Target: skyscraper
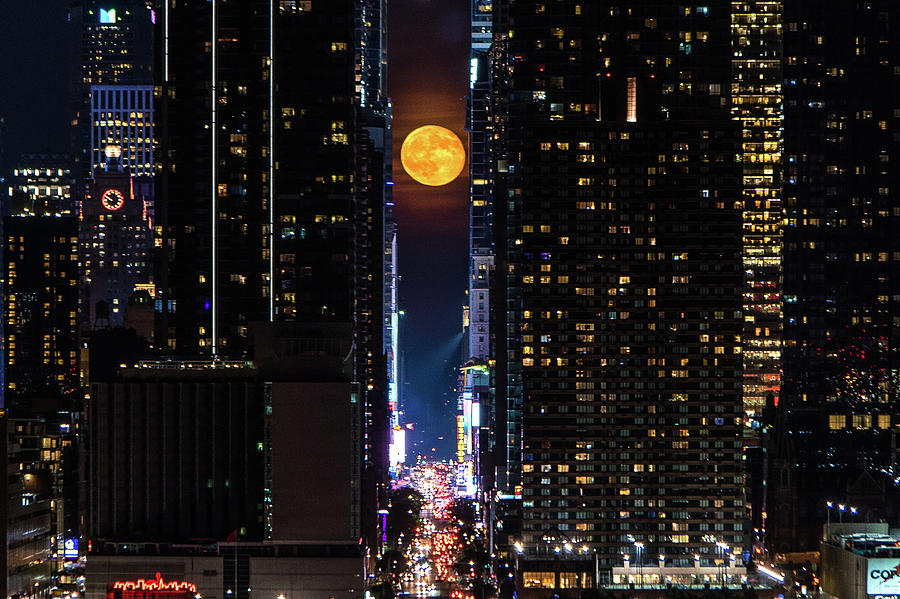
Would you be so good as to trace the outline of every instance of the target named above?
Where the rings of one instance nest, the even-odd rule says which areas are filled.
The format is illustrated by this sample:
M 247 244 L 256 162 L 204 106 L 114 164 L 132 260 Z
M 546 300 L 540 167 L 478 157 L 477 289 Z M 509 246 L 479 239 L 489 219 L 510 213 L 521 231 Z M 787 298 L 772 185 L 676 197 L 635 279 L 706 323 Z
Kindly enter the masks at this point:
M 354 276 L 363 240 L 356 210 L 367 216 L 366 180 L 357 180 L 355 153 L 360 142 L 357 126 L 354 45 L 356 16 L 353 2 L 251 2 L 223 5 L 165 7 L 158 19 L 169 36 L 159 46 L 159 82 L 164 90 L 160 105 L 161 171 L 157 188 L 157 220 L 162 232 L 159 242 L 167 257 L 158 276 L 160 317 L 157 335 L 170 348 L 184 354 L 208 352 L 238 356 L 246 352 L 247 323 L 254 321 L 326 320 L 350 322 L 354 317 Z M 208 52 L 197 52 L 197 31 L 210 32 Z M 372 216 L 381 217 L 381 206 L 374 206 Z M 208 82 L 199 89 L 195 81 Z
M 472 358 L 486 360 L 490 354 L 491 335 L 490 324 L 490 310 L 491 300 L 490 281 L 493 269 L 494 249 L 492 214 L 493 208 L 493 170 L 491 162 L 492 129 L 490 108 L 491 73 L 489 52 L 492 35 L 492 2 L 488 0 L 471 0 L 471 36 L 469 94 L 467 100 L 467 129 L 469 133 L 470 215 L 469 234 L 469 322 L 465 359 Z
M 119 170 L 120 146 L 108 146 L 106 156 L 106 170 L 96 170 L 86 193 L 80 203 L 79 215 L 81 324 L 88 330 L 123 325 L 129 300 L 138 285 L 148 285 L 151 272 L 150 250 L 152 209 L 151 186 L 147 180 L 136 180 L 127 169 Z
M 769 398 L 777 398 L 781 392 L 782 271 L 782 152 L 783 136 L 782 1 L 763 0 L 752 2 L 732 2 L 732 116 L 739 124 L 742 134 L 741 152 L 743 197 L 742 203 L 744 224 L 743 253 L 745 284 L 743 350 L 744 366 L 743 393 L 746 455 L 748 467 L 748 502 L 754 531 L 763 528 L 767 486 L 765 482 L 768 449 L 763 438 L 763 410 Z
M 72 53 L 71 77 L 72 129 L 72 154 L 76 177 L 86 177 L 93 169 L 91 158 L 91 127 L 92 119 L 91 86 L 106 86 L 148 84 L 153 81 L 153 28 L 155 14 L 146 0 L 75 0 L 69 10 L 69 21 L 75 49 Z
M 552 552 L 552 543 L 584 544 L 596 551 L 602 579 L 623 580 L 623 554 L 634 555 L 638 545 L 675 567 L 712 567 L 723 546 L 738 550 L 744 543 L 742 448 L 742 294 L 741 131 L 729 113 L 731 81 L 731 11 L 723 5 L 687 7 L 649 2 L 620 4 L 566 2 L 495 2 L 495 65 L 496 197 L 504 200 L 494 213 L 497 242 L 497 312 L 506 316 L 498 325 L 498 392 L 506 402 L 507 487 L 522 497 L 523 528 L 521 542 L 527 553 Z
M 127 168 L 134 176 L 149 177 L 153 175 L 153 170 L 155 143 L 153 123 L 154 119 L 153 88 L 149 85 L 108 85 L 104 86 L 91 86 L 91 113 L 90 166 L 91 174 L 104 169 L 107 162 L 105 151 L 107 146 L 116 146 L 120 148 L 119 164 Z
M 3 267 L 3 358 L 1 379 L 3 411 L 0 420 L 0 431 L 4 437 L 4 461 L 9 456 L 7 476 L 2 486 L 4 498 L 2 534 L 8 538 L 0 555 L 5 573 L 3 588 L 12 593 L 39 593 L 55 584 L 63 562 L 54 559 L 56 549 L 62 551 L 63 539 L 72 539 L 77 505 L 72 502 L 72 483 L 77 480 L 78 460 L 73 458 L 73 437 L 66 438 L 66 460 L 60 460 L 59 418 L 65 421 L 66 431 L 81 403 L 80 350 L 77 325 L 79 265 L 77 236 L 78 232 L 69 156 L 57 154 L 29 154 L 21 157 L 9 180 L 8 197 L 2 209 Z M 29 436 L 36 429 L 42 429 L 40 441 Z M 54 431 L 46 427 L 48 420 L 55 423 Z
M 77 222 L 74 216 L 45 216 L 11 215 L 4 218 L 4 284 L 3 295 L 6 351 L 4 357 L 4 402 L 9 405 L 40 399 L 56 400 L 64 398 L 74 402 L 79 396 L 80 385 L 76 318 L 78 302 L 78 242 Z
M 744 237 L 744 261 L 746 284 L 744 295 L 744 402 L 747 418 L 759 420 L 768 394 L 779 396 L 781 374 L 781 291 L 782 269 L 781 244 L 782 216 L 781 196 L 782 190 L 781 156 L 782 148 L 782 1 L 761 0 L 749 2 L 732 1 L 732 116 L 740 123 L 743 140 L 742 145 Z
M 785 126 L 784 347 L 783 431 L 779 436 L 784 469 L 773 475 L 769 486 L 783 500 L 769 510 L 771 527 L 781 529 L 777 545 L 814 546 L 819 524 L 826 519 L 824 499 L 840 499 L 848 483 L 865 471 L 877 480 L 896 476 L 895 433 L 900 372 L 896 345 L 898 300 L 897 265 L 900 254 L 897 227 L 899 213 L 894 195 L 899 171 L 893 164 L 898 151 L 896 69 L 899 48 L 891 33 L 900 16 L 897 5 L 889 2 L 835 3 L 818 10 L 809 1 L 784 1 L 785 43 Z
M 493 222 L 494 200 L 493 196 L 494 170 L 492 148 L 493 143 L 491 47 L 493 35 L 493 2 L 489 0 L 471 0 L 470 5 L 470 72 L 467 102 L 466 128 L 469 133 L 469 224 L 467 307 L 467 317 L 460 379 L 457 418 L 463 417 L 464 441 L 472 455 L 467 458 L 472 464 L 474 479 L 484 498 L 494 498 L 497 485 L 497 460 L 496 452 L 505 446 L 496 443 L 497 425 L 497 411 L 492 390 L 491 374 L 496 357 L 494 353 L 492 292 L 495 256 Z M 471 413 L 465 413 L 467 404 Z
M 346 347 L 351 370 L 339 376 L 344 398 L 327 395 L 337 408 L 354 403 L 360 416 L 334 436 L 351 441 L 359 453 L 352 456 L 364 480 L 354 479 L 354 526 L 372 539 L 379 492 L 386 488 L 388 434 L 386 358 L 383 338 L 390 329 L 383 306 L 385 280 L 395 278 L 384 258 L 393 254 L 393 235 L 386 197 L 390 109 L 383 86 L 383 8 L 378 2 L 366 3 L 366 13 L 359 2 L 246 0 L 242 2 L 160 3 L 153 10 L 157 34 L 156 128 L 159 144 L 153 245 L 159 256 L 154 277 L 156 318 L 154 344 L 164 350 L 207 360 L 252 360 L 256 366 L 272 352 L 281 357 Z M 323 368 L 318 379 L 306 373 L 296 393 L 317 394 L 311 383 L 333 383 L 336 376 Z M 292 423 L 296 432 L 315 425 L 282 405 L 278 424 Z M 254 345 L 254 330 L 268 327 L 264 343 Z M 292 332 L 296 326 L 310 329 L 301 340 Z
M 899 214 L 891 199 L 893 183 L 898 176 L 890 161 L 898 142 L 891 131 L 897 117 L 894 93 L 883 93 L 883 84 L 896 76 L 890 65 L 899 49 L 890 39 L 881 40 L 900 14 L 892 4 L 842 5 L 810 15 L 805 2 L 786 2 L 786 107 L 785 131 L 787 224 L 785 246 L 786 398 L 797 415 L 809 413 L 811 418 L 797 443 L 801 465 L 823 463 L 891 468 L 887 430 L 894 424 L 900 368 L 893 345 L 897 288 L 895 263 L 900 256 L 900 241 L 895 234 Z M 852 17 L 856 28 L 847 31 L 841 24 Z

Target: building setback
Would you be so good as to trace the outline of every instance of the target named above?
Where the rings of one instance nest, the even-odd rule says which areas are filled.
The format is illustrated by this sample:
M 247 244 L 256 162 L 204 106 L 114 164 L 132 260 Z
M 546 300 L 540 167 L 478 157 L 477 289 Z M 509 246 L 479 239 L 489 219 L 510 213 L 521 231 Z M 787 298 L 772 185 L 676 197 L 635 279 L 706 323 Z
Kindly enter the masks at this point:
M 642 542 L 646 553 L 665 555 L 667 565 L 693 567 L 696 554 L 704 565 L 712 564 L 719 551 L 716 540 L 738 550 L 744 543 L 744 493 L 742 463 L 742 271 L 740 131 L 728 111 L 731 69 L 730 10 L 721 6 L 682 8 L 651 2 L 619 4 L 564 2 L 495 2 L 495 67 L 496 195 L 504 205 L 494 213 L 497 239 L 497 301 L 498 361 L 497 391 L 505 405 L 508 491 L 522 498 L 524 551 L 538 554 L 561 542 L 584 544 L 598 553 L 601 582 Z

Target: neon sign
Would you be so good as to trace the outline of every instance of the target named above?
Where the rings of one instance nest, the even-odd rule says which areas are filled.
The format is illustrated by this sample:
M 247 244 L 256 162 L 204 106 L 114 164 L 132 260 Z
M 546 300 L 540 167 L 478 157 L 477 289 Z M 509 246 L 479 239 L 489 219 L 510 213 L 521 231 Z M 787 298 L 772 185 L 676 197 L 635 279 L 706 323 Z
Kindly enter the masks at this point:
M 139 579 L 135 581 L 116 581 L 113 585 L 113 590 L 136 591 L 146 591 L 169 592 L 175 593 L 180 592 L 187 592 L 196 593 L 197 591 L 195 584 L 185 581 L 164 581 L 158 571 L 155 579 Z

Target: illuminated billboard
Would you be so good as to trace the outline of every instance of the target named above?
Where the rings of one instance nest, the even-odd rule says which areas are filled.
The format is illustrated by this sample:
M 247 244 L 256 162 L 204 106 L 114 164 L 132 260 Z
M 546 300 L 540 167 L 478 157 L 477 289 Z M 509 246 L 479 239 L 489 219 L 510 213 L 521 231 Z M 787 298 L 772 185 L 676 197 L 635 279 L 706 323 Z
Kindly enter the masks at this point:
M 99 22 L 102 24 L 115 24 L 117 21 L 116 10 L 115 8 L 107 9 L 102 9 L 102 7 L 99 11 Z
M 68 538 L 63 540 L 63 557 L 67 560 L 77 560 L 79 557 L 79 540 L 75 538 Z
M 466 449 L 464 415 L 457 415 L 457 462 L 462 464 L 465 460 Z
M 900 558 L 873 558 L 867 560 L 867 595 L 900 595 Z
M 154 578 L 130 580 L 118 580 L 108 585 L 107 592 L 107 599 L 149 599 L 159 597 L 167 599 L 173 599 L 180 596 L 184 597 L 193 596 L 198 592 L 195 584 L 189 581 L 165 580 L 158 571 Z

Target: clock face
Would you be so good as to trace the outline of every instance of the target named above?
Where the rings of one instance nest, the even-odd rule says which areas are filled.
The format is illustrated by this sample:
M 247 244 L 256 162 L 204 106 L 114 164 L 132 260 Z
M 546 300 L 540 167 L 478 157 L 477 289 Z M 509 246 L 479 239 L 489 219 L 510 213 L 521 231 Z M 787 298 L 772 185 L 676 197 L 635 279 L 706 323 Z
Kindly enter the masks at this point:
M 108 189 L 101 195 L 101 203 L 106 210 L 114 211 L 118 210 L 124 206 L 125 198 L 121 192 L 115 189 Z

